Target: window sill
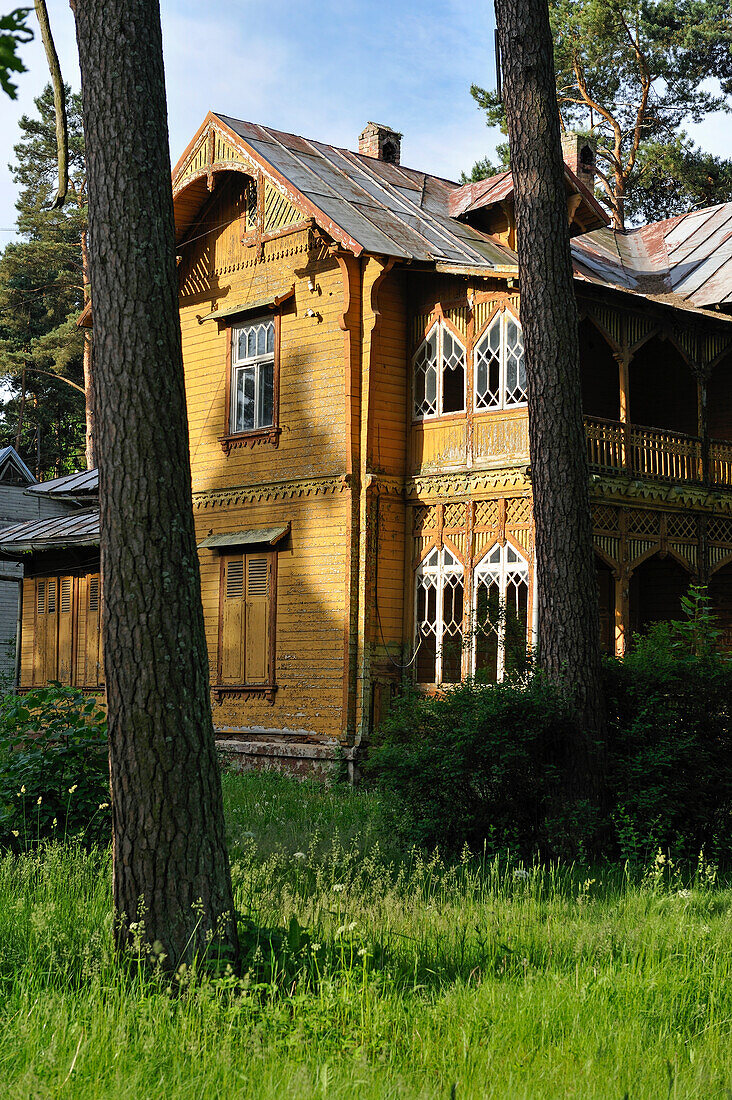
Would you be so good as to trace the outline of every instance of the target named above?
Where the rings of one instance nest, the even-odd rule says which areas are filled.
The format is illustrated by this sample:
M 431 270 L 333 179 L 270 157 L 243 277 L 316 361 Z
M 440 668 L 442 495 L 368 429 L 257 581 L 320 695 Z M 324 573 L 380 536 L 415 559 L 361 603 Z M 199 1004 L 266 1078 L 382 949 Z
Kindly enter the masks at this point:
M 212 685 L 212 691 L 215 701 L 219 705 L 227 698 L 236 698 L 240 699 L 251 698 L 264 698 L 271 706 L 274 702 L 274 697 L 277 690 L 277 685 L 222 685 Z
M 280 427 L 272 426 L 251 431 L 235 433 L 220 437 L 219 442 L 225 455 L 228 457 L 232 449 L 243 447 L 253 446 L 267 442 L 277 448 L 281 431 Z

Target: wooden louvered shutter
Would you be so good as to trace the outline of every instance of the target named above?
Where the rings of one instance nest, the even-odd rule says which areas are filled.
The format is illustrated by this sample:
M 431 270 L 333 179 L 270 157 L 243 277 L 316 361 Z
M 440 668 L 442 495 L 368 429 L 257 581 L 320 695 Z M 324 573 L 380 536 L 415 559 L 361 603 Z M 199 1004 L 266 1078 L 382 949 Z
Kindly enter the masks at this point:
M 246 560 L 246 612 L 245 635 L 245 682 L 251 684 L 262 684 L 268 682 L 269 674 L 270 571 L 270 556 L 249 556 Z
M 72 677 L 72 657 L 74 602 L 74 578 L 70 576 L 64 576 L 59 579 L 58 608 L 58 679 L 64 684 L 70 684 Z
M 101 578 L 99 574 L 94 574 L 87 577 L 86 654 L 86 682 L 88 686 L 98 686 L 102 684 L 104 679 L 103 674 L 101 622 Z
M 243 644 L 244 640 L 244 559 L 240 556 L 226 559 L 224 564 L 222 603 L 221 654 L 221 682 L 225 684 L 242 684 L 244 680 Z
M 37 580 L 35 584 L 35 597 L 36 601 L 33 655 L 33 685 L 45 684 L 46 668 L 46 660 L 47 610 L 47 588 L 48 582 L 44 580 Z

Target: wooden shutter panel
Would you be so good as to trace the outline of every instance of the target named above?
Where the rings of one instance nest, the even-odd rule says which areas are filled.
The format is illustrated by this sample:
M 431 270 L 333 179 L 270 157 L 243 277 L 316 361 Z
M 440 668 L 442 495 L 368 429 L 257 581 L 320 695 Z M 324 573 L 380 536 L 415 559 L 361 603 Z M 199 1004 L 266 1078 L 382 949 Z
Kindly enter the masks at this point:
M 244 559 L 240 556 L 225 559 L 222 602 L 221 665 L 221 682 L 225 684 L 240 684 L 244 682 L 243 646 L 244 640 Z
M 58 679 L 65 684 L 70 684 L 72 679 L 72 659 L 74 592 L 74 578 L 69 576 L 59 578 L 58 605 Z
M 266 556 L 251 556 L 246 558 L 246 588 L 245 663 L 246 683 L 255 684 L 267 683 L 269 676 L 270 567 L 270 558 Z
M 33 685 L 45 684 L 46 645 L 47 588 L 47 580 L 37 580 L 35 589 L 36 599 L 33 656 Z
M 102 682 L 100 656 L 100 574 L 90 574 L 78 579 L 77 598 L 77 652 L 74 683 L 82 687 L 99 687 Z
M 42 685 L 56 679 L 58 672 L 57 657 L 58 621 L 57 579 L 49 577 L 46 581 L 37 581 L 36 629 L 36 652 L 34 656 L 34 683 Z

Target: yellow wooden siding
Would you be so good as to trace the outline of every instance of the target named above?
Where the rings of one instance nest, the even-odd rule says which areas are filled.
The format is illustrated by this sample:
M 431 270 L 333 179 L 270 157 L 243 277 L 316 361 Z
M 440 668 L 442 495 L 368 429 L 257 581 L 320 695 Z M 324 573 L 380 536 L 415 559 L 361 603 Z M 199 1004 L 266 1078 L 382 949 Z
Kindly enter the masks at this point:
M 273 594 L 276 604 L 274 680 L 277 686 L 272 705 L 263 697 L 223 697 L 219 703 L 215 693 L 219 641 L 220 555 L 208 548 L 199 552 L 204 615 L 214 698 L 214 724 L 218 726 L 306 729 L 329 736 L 340 736 L 343 731 L 343 676 L 346 530 L 349 492 L 326 493 L 311 491 L 307 494 L 221 508 L 198 508 L 195 513 L 198 541 L 212 534 L 292 523 L 291 534 L 276 555 L 276 584 Z M 253 609 L 248 625 L 252 638 L 260 630 L 264 608 Z M 235 684 L 234 674 L 227 682 Z

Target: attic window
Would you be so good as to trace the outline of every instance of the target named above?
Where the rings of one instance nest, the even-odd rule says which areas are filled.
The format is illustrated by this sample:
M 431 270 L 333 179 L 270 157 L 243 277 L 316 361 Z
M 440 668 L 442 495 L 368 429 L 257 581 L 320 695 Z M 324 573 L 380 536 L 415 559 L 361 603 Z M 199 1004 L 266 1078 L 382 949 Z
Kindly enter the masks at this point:
M 584 145 L 580 152 L 580 162 L 582 166 L 588 169 L 593 168 L 595 164 L 595 155 L 591 145 Z
M 413 359 L 413 415 L 415 419 L 425 419 L 465 410 L 465 349 L 454 334 L 441 322 L 434 326 L 418 349 Z

